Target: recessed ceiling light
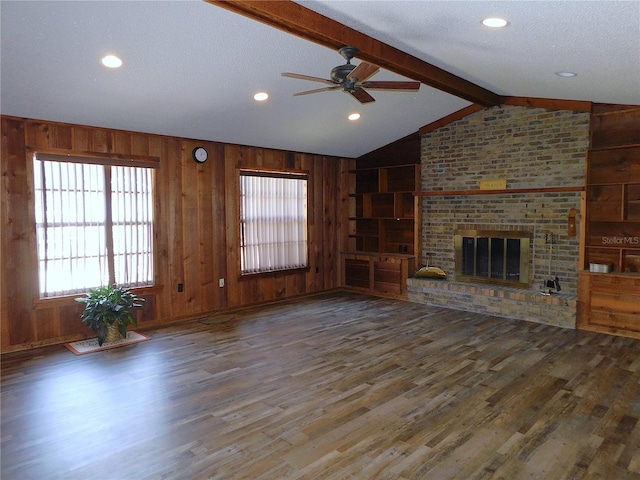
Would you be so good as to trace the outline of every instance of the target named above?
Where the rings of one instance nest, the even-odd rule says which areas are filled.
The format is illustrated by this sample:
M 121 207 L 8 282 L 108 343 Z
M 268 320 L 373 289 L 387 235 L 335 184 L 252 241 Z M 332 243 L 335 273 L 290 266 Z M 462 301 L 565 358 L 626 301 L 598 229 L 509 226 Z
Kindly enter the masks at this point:
M 352 121 L 358 120 L 360 118 L 360 114 L 358 113 L 353 113 L 348 116 L 348 118 L 351 122 Z
M 494 17 L 490 17 L 492 18 L 487 18 L 482 21 L 482 24 L 488 27 L 493 28 L 502 28 L 508 25 L 508 23 L 505 19 Z
M 255 94 L 253 98 L 257 101 L 264 101 L 268 99 L 268 94 L 264 92 L 259 92 Z
M 104 57 L 103 57 L 101 61 L 104 66 L 111 68 L 117 68 L 121 66 L 122 64 L 122 60 L 118 57 L 114 55 L 108 55 Z
M 561 77 L 568 78 L 574 77 L 578 75 L 577 74 L 573 72 L 567 71 L 558 71 L 560 72 L 555 72 L 556 75 Z

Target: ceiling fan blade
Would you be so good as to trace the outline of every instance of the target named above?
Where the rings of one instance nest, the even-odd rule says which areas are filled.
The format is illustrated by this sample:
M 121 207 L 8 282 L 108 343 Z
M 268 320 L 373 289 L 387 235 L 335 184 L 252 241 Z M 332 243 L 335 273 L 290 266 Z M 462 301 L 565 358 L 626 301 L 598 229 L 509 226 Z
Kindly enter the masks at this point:
M 352 92 L 351 91 L 347 92 L 349 93 L 354 97 L 361 103 L 367 103 L 374 102 L 375 100 L 371 95 L 361 88 L 357 88 L 356 90 Z
M 357 79 L 356 80 L 361 83 L 375 74 L 381 69 L 376 65 L 363 61 L 358 65 L 345 77 L 349 80 Z
M 400 90 L 415 91 L 419 90 L 420 86 L 420 82 L 414 81 L 371 81 L 369 82 L 365 82 L 362 86 L 369 89 L 392 90 Z
M 326 87 L 300 92 L 293 94 L 293 96 L 300 96 L 305 95 L 322 92 L 335 90 L 341 88 L 340 85 L 334 85 L 332 86 Z
M 281 74 L 282 76 L 292 78 L 312 81 L 324 83 L 329 84 L 334 86 L 335 82 L 331 80 L 318 77 L 288 72 L 285 72 Z

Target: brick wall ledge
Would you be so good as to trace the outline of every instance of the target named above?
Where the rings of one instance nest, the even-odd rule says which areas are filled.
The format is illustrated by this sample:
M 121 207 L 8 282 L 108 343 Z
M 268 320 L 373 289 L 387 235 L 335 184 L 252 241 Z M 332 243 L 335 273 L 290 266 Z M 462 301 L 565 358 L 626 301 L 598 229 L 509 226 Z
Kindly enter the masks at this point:
M 428 305 L 441 306 L 453 309 L 499 316 L 513 319 L 529 321 L 567 328 L 575 328 L 576 316 L 577 295 L 564 293 L 548 295 L 542 295 L 539 291 L 531 290 L 525 290 L 495 285 L 486 285 L 446 280 L 434 280 L 418 278 L 408 278 L 407 283 L 407 296 L 409 301 Z

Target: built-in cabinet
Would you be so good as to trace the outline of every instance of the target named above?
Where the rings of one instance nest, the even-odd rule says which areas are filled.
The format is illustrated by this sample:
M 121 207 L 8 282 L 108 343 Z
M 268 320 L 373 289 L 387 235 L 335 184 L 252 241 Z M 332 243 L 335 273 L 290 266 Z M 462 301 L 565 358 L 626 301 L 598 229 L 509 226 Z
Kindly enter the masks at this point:
M 590 147 L 587 158 L 586 193 L 584 218 L 585 222 L 585 247 L 584 264 L 579 276 L 579 295 L 577 325 L 581 328 L 625 335 L 640 336 L 640 107 L 630 107 L 618 110 L 604 107 L 596 108 L 591 116 Z M 595 273 L 590 271 L 590 264 L 607 265 L 611 273 Z
M 579 276 L 578 309 L 577 327 L 582 329 L 633 337 L 640 338 L 640 275 L 636 274 L 594 273 L 587 271 L 580 271 Z
M 612 264 L 614 272 L 640 272 L 640 146 L 630 146 L 599 149 L 592 149 L 588 156 L 587 189 L 587 223 L 586 256 L 589 263 Z
M 349 172 L 350 185 L 347 251 L 343 252 L 344 280 L 345 286 L 387 295 L 406 296 L 406 279 L 415 272 L 417 240 L 419 229 L 415 193 L 420 184 L 420 136 L 416 134 L 357 159 L 355 169 Z
M 402 297 L 406 296 L 407 290 L 406 279 L 415 272 L 414 265 L 415 256 L 411 255 L 388 255 L 363 252 L 359 253 L 343 253 L 343 259 L 345 274 L 345 286 L 385 295 Z

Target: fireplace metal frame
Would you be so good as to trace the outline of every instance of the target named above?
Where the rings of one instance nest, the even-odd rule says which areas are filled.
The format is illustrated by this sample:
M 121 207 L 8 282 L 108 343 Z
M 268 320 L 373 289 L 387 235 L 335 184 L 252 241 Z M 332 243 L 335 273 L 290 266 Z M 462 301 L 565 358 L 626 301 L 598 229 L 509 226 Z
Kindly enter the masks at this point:
M 455 260 L 455 273 L 457 281 L 481 283 L 496 284 L 517 288 L 528 289 L 530 285 L 529 278 L 529 272 L 531 236 L 531 232 L 527 231 L 476 230 L 456 230 L 454 234 Z M 503 279 L 495 278 L 466 275 L 462 273 L 463 266 L 462 263 L 463 237 L 484 238 L 520 239 L 520 250 L 519 281 Z M 489 248 L 488 257 L 489 264 L 491 264 L 491 248 Z M 505 247 L 503 264 L 506 265 L 506 249 Z M 477 263 L 474 256 L 474 273 Z M 508 269 L 503 268 L 505 278 Z M 478 252 L 474 249 L 474 255 Z

